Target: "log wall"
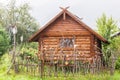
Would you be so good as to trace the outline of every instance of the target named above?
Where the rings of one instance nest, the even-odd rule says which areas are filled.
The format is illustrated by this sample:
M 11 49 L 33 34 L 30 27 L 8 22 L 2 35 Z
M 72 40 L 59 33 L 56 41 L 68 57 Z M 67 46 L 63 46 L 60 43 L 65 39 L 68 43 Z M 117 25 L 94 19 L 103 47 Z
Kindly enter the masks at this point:
M 70 17 L 66 15 L 66 20 L 63 20 L 62 16 L 60 17 L 54 22 L 50 25 L 49 24 L 49 28 L 48 26 L 44 31 L 43 29 L 41 36 L 54 36 L 52 37 L 59 36 L 69 36 L 76 35 L 74 36 L 79 35 L 90 35 L 90 32 L 83 27 L 83 26 L 79 24 Z
M 75 43 L 76 47 L 68 48 L 70 47 L 66 48 L 60 48 L 60 41 L 61 37 L 48 37 L 42 38 L 42 43 L 41 41 L 42 45 L 41 43 L 42 48 L 39 48 L 39 50 L 43 49 L 45 54 L 50 56 L 52 54 L 56 54 L 56 55 L 60 54 L 64 53 L 63 54 L 68 54 L 69 55 L 74 54 L 75 51 L 79 52 L 76 54 L 82 55 L 83 55 L 83 54 L 87 56 L 87 57 L 92 55 L 90 49 L 91 49 L 91 45 L 90 41 L 91 43 L 90 38 L 91 40 L 90 36 L 78 36 L 76 37 L 75 38 Z M 61 52 L 62 49 L 62 53 Z

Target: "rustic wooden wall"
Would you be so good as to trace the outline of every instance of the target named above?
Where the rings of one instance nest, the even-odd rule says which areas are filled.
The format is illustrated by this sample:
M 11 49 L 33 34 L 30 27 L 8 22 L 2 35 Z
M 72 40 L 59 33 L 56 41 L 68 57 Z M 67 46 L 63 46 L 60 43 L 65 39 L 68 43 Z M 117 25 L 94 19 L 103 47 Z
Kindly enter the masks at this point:
M 76 36 L 75 44 L 77 45 L 76 49 L 79 50 L 80 53 L 90 54 L 90 46 L 91 42 L 90 44 L 91 40 L 90 42 L 90 36 L 78 36 L 77 38 Z
M 63 20 L 63 17 L 61 16 L 54 22 L 50 25 L 46 28 L 48 29 L 43 30 L 41 35 L 46 36 L 54 36 L 52 37 L 59 36 L 64 36 L 79 35 L 90 35 L 90 32 L 83 27 L 83 26 L 79 24 L 70 17 L 66 15 L 66 20 Z

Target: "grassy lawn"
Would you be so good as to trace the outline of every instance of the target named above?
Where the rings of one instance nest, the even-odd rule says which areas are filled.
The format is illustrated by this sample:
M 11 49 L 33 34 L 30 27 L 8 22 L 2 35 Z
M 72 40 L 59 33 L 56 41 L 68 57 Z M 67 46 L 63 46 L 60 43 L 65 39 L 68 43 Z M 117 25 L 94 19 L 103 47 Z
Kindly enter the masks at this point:
M 116 71 L 114 75 L 112 76 L 111 77 L 108 73 L 98 74 L 100 75 L 96 74 L 97 75 L 93 74 L 95 75 L 89 74 L 85 75 L 81 75 L 73 77 L 43 77 L 43 78 L 31 76 L 27 74 L 23 73 L 16 74 L 12 73 L 10 74 L 6 74 L 0 73 L 0 80 L 74 80 L 72 79 L 77 80 L 120 80 L 120 72 Z

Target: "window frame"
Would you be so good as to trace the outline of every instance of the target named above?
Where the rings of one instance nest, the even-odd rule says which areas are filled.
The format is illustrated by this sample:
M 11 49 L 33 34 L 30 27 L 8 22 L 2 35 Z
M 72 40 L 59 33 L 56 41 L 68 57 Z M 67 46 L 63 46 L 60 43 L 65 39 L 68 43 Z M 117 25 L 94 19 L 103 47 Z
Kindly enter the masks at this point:
M 74 48 L 75 40 L 74 37 L 64 37 L 64 38 L 59 38 L 59 46 L 60 48 Z M 62 42 L 61 40 L 66 40 L 66 42 L 63 43 Z M 65 46 L 63 46 L 64 44 Z M 67 42 L 69 42 L 67 43 Z M 72 43 L 71 42 L 72 42 Z M 71 44 L 70 44 L 71 43 Z

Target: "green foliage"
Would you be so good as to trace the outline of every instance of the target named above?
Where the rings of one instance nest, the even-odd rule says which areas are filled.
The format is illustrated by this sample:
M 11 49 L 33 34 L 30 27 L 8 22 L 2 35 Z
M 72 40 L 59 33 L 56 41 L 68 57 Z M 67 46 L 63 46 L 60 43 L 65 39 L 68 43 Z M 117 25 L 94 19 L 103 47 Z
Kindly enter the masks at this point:
M 0 62 L 0 73 L 5 73 L 7 71 L 8 67 L 9 66 L 11 62 L 9 61 L 11 61 L 11 57 L 7 54 L 5 54 L 1 57 Z
M 120 36 L 118 36 L 113 38 L 112 37 L 111 42 L 109 46 L 111 50 L 112 48 L 112 53 L 116 56 L 114 57 L 119 57 L 120 55 Z
M 120 70 L 120 56 L 116 62 L 116 64 L 115 68 Z
M 37 47 L 38 49 L 38 44 L 33 42 L 34 43 L 27 43 L 26 45 L 24 44 L 21 49 L 20 52 L 20 57 L 19 55 L 20 58 L 19 59 L 23 61 L 27 58 L 30 58 L 28 59 L 35 63 L 37 63 L 37 55 L 38 51 Z
M 113 20 L 113 18 L 112 17 L 108 18 L 107 17 L 104 13 L 100 18 L 98 18 L 96 22 L 97 22 L 98 33 L 102 35 L 106 40 L 111 41 L 111 36 L 117 32 L 118 31 L 117 22 Z
M 108 17 L 104 14 L 99 18 L 97 19 L 97 23 L 98 33 L 102 35 L 107 41 L 108 39 L 108 41 L 110 44 L 103 43 L 102 47 L 103 51 L 104 59 L 106 63 L 107 64 L 108 64 L 110 56 L 112 55 L 110 54 L 114 54 L 117 58 L 116 54 L 118 54 L 119 47 L 118 46 L 120 43 L 120 38 L 112 38 L 111 36 L 120 30 L 118 29 L 117 25 L 117 22 L 115 20 L 114 21 L 112 17 Z
M 20 40 L 20 36 L 23 36 L 24 37 L 23 42 L 26 43 L 31 35 L 37 30 L 39 26 L 37 22 L 35 20 L 30 14 L 30 12 L 29 14 L 30 9 L 29 5 L 26 3 L 19 6 L 16 6 L 16 0 L 10 0 L 10 1 L 4 8 L 0 7 L 0 22 L 2 26 L 6 28 L 6 29 L 9 33 L 9 35 L 11 39 L 11 44 L 13 44 L 13 35 L 11 30 L 13 26 L 16 26 L 18 30 L 16 31 L 18 31 L 16 37 L 16 41 L 19 45 L 21 41 Z
M 9 40 L 10 42 L 7 32 L 4 30 L 6 29 L 3 29 L 0 25 L 0 56 L 1 56 L 6 52 L 9 47 Z
M 26 56 L 24 55 L 29 56 L 30 56 L 34 57 L 36 54 L 38 50 L 33 48 L 24 48 L 26 47 L 22 48 L 21 52 L 22 53 L 20 54 Z
M 24 45 L 21 50 L 21 53 L 24 54 L 28 54 L 32 56 L 35 56 L 38 50 L 38 46 L 37 48 L 38 45 L 35 43 L 27 43 L 27 45 Z

